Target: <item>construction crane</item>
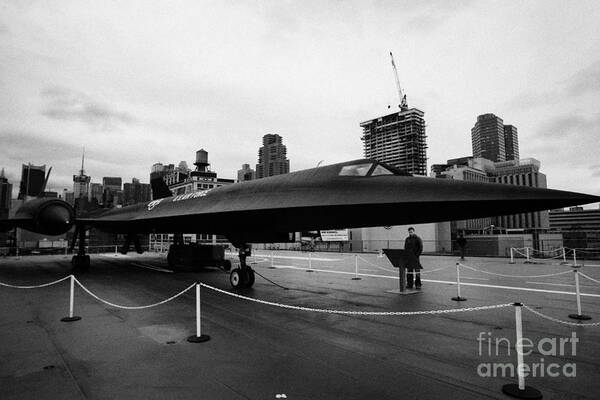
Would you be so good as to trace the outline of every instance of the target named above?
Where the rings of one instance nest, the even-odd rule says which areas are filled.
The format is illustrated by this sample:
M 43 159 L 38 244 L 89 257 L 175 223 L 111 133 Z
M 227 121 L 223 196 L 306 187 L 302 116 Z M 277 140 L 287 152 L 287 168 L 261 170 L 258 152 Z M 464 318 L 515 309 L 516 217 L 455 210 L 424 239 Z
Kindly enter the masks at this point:
M 396 83 L 399 96 L 400 103 L 399 108 L 403 111 L 408 109 L 408 106 L 406 96 L 402 91 L 400 84 L 400 83 L 396 66 L 394 60 L 392 52 L 390 51 L 391 62 L 392 64 L 395 76 Z

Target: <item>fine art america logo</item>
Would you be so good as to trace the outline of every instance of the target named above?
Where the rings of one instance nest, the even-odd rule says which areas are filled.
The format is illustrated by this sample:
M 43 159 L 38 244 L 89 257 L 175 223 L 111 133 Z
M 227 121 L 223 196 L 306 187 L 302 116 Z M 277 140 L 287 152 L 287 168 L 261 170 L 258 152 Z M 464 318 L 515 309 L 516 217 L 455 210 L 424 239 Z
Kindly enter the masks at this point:
M 524 363 L 520 366 L 516 364 L 517 356 L 516 349 L 519 344 L 506 337 L 493 337 L 491 332 L 480 332 L 477 338 L 479 357 L 496 359 L 497 362 L 481 362 L 477 367 L 477 374 L 482 377 L 516 377 L 519 367 L 524 377 L 556 377 L 560 376 L 576 378 L 576 362 L 558 362 L 547 358 L 564 357 L 570 358 L 576 356 L 576 348 L 579 341 L 575 332 L 571 332 L 571 337 L 543 337 L 538 340 L 523 337 L 521 341 L 523 351 Z M 506 359 L 512 357 L 511 362 L 498 362 L 501 359 Z

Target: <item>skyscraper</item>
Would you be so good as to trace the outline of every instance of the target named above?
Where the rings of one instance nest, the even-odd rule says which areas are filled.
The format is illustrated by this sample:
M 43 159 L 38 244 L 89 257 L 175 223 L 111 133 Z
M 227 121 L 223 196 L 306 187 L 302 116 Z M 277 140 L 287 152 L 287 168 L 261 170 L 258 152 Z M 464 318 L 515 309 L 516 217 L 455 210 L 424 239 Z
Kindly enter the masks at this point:
M 173 194 L 178 195 L 190 193 L 197 191 L 210 189 L 233 183 L 233 179 L 218 178 L 217 173 L 209 169 L 210 164 L 208 161 L 208 152 L 203 149 L 196 151 L 195 170 L 190 170 L 187 166 L 187 162 L 184 161 L 180 162 L 178 168 L 173 164 L 164 165 L 161 163 L 156 163 L 152 165 L 150 176 L 151 181 L 155 179 L 163 179 Z
M 114 191 L 118 191 L 122 190 L 122 178 L 120 177 L 103 177 L 102 181 L 102 185 L 105 189 L 109 189 Z
M 482 158 L 464 157 L 459 159 L 448 160 L 446 164 L 436 165 L 435 177 L 440 178 L 453 179 L 477 182 L 489 182 L 531 187 L 546 188 L 546 175 L 540 172 L 540 162 L 532 158 L 495 162 Z M 455 222 L 454 226 L 459 230 L 477 230 L 482 229 L 492 224 L 503 229 L 547 229 L 549 225 L 547 211 L 534 212 L 503 216 L 482 218 Z
M 150 201 L 151 197 L 151 188 L 149 184 L 140 183 L 139 179 L 133 178 L 131 183 L 125 183 L 123 186 L 123 195 L 124 199 L 123 201 L 124 205 L 131 205 L 143 202 Z
M 424 112 L 416 108 L 407 108 L 400 111 L 360 123 L 363 130 L 362 138 L 365 158 L 371 158 L 416 175 L 427 175 L 426 138 L 425 129 Z
M 503 120 L 492 113 L 479 115 L 475 124 L 471 130 L 473 158 L 484 158 L 496 162 L 506 161 L 505 141 Z
M 123 202 L 118 200 L 123 197 L 122 192 L 122 177 L 102 177 L 102 193 L 100 202 L 103 206 L 108 208 L 119 205 L 123 205 Z
M 519 150 L 517 129 L 514 125 L 504 125 L 504 131 L 505 147 L 506 159 L 507 161 L 512 160 L 519 160 Z
M 248 181 L 251 180 L 255 179 L 255 170 L 250 168 L 249 164 L 242 164 L 242 169 L 238 170 L 237 177 L 238 175 L 238 182 Z
M 94 202 L 94 201 L 99 204 L 103 204 L 103 195 L 104 189 L 102 184 L 98 183 L 91 183 L 90 187 L 89 196 L 88 198 L 90 202 Z
M 5 177 L 4 168 L 0 172 L 0 219 L 4 219 L 8 218 L 8 215 L 11 203 L 12 193 L 12 184 L 9 183 L 7 178 Z
M 7 181 L 9 180 L 5 177 L 4 168 L 0 172 L 0 219 L 7 219 L 9 216 L 9 212 L 11 207 L 12 191 L 12 185 Z M 6 232 L 0 231 L 0 248 L 5 247 L 9 238 L 9 234 Z M 4 252 L 0 249 L 0 254 L 7 254 Z
M 487 172 L 491 182 L 540 188 L 546 188 L 546 175 L 540 172 L 540 162 L 533 158 L 526 158 L 528 159 L 514 160 L 499 163 L 495 163 L 495 170 Z M 502 227 L 510 229 L 515 228 L 548 229 L 549 225 L 549 220 L 548 211 L 540 211 L 513 215 L 496 217 L 496 225 Z
M 268 134 L 263 136 L 263 146 L 259 149 L 258 156 L 258 163 L 256 166 L 256 179 L 282 174 L 285 174 L 289 172 L 289 161 L 286 156 L 287 153 L 286 146 L 282 144 L 282 136 L 275 134 Z
M 22 164 L 22 174 L 19 192 L 18 199 L 24 199 L 28 196 L 36 197 L 43 193 L 44 188 L 46 165 L 37 166 L 30 164 Z
M 86 175 L 85 174 L 83 169 L 81 169 L 79 175 L 73 175 L 73 191 L 75 199 L 86 198 L 87 200 L 89 193 L 89 188 L 91 177 Z

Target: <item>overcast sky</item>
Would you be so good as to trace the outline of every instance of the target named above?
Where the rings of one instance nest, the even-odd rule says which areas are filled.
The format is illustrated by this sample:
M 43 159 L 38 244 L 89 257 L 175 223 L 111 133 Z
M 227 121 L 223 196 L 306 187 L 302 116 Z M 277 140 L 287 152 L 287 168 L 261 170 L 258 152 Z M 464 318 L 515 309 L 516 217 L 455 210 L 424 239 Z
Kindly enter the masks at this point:
M 152 163 L 192 163 L 197 149 L 207 149 L 211 166 L 222 178 L 233 178 L 243 162 L 255 166 L 262 135 L 273 132 L 283 136 L 292 170 L 315 167 L 321 159 L 327 164 L 363 157 L 359 123 L 387 112 L 387 104 L 399 104 L 388 51 L 393 52 L 409 105 L 425 111 L 428 140 L 428 165 L 471 154 L 470 130 L 479 114 L 492 112 L 518 128 L 521 158 L 532 157 L 540 159 L 549 187 L 600 195 L 600 39 L 600 2 L 594 1 L 225 1 L 0 1 L 0 165 L 13 183 L 18 183 L 21 163 L 47 164 L 54 167 L 49 187 L 56 190 L 72 189 L 72 177 L 80 167 L 82 147 L 86 148 L 86 172 L 97 183 L 104 176 L 136 177 L 147 183 Z

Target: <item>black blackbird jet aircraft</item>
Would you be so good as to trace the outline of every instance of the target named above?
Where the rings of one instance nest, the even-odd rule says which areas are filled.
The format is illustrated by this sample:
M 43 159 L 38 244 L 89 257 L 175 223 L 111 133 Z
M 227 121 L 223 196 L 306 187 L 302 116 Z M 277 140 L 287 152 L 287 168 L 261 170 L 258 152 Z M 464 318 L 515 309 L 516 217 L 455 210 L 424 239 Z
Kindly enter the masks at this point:
M 413 176 L 374 160 L 360 159 L 216 188 L 173 197 L 162 179 L 153 182 L 153 201 L 120 208 L 98 210 L 76 218 L 73 208 L 67 203 L 58 199 L 36 199 L 26 203 L 16 211 L 15 218 L 0 221 L 0 228 L 9 229 L 16 226 L 30 231 L 47 234 L 61 234 L 76 226 L 75 240 L 79 240 L 79 253 L 72 258 L 75 268 L 89 266 L 89 256 L 85 255 L 85 229 L 93 228 L 128 235 L 128 241 L 132 240 L 140 251 L 134 235 L 164 232 L 179 234 L 187 232 L 197 232 L 225 235 L 234 246 L 243 249 L 250 243 L 269 243 L 290 241 L 290 232 L 326 229 L 351 228 L 433 222 L 504 215 L 551 209 L 600 201 L 600 197 L 572 192 L 502 184 L 478 183 Z M 254 281 L 254 272 L 240 256 L 241 266 L 231 271 L 230 282 L 235 287 L 251 287 Z M 169 253 L 176 252 L 177 246 L 171 246 Z

